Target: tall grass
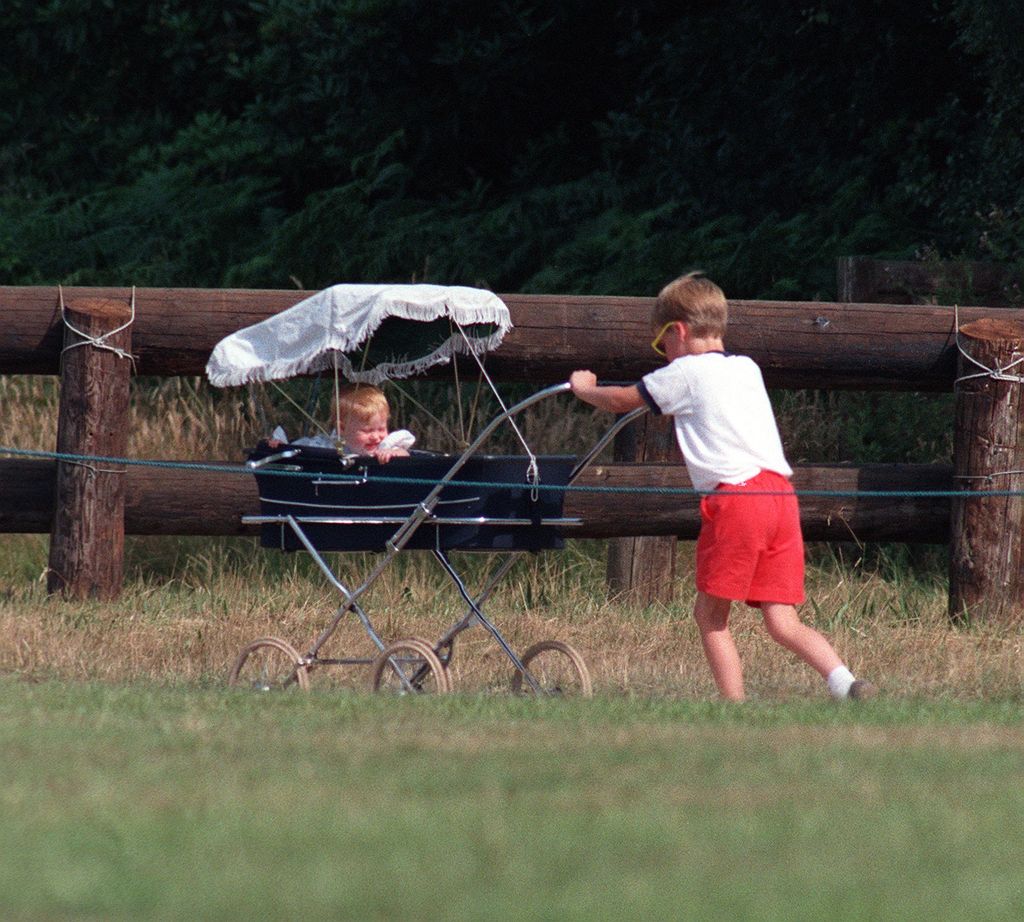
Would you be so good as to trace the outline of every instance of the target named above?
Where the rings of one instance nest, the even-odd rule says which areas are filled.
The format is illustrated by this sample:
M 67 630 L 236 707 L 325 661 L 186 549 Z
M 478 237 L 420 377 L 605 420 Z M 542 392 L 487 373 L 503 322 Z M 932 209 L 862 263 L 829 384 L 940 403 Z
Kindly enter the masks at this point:
M 256 636 L 275 633 L 302 649 L 325 627 L 340 601 L 308 557 L 256 550 L 248 539 L 128 537 L 126 591 L 114 604 L 72 603 L 45 594 L 46 539 L 42 536 L 0 536 L 0 670 L 32 678 L 51 677 L 198 684 L 221 683 L 239 647 Z M 1024 688 L 1021 625 L 950 627 L 946 617 L 945 563 L 942 548 L 912 550 L 902 546 L 859 549 L 812 546 L 804 617 L 827 633 L 858 673 L 869 675 L 893 695 L 969 698 L 1020 697 Z M 710 697 L 713 688 L 689 614 L 693 600 L 691 544 L 680 543 L 676 597 L 671 604 L 640 608 L 606 596 L 603 543 L 577 540 L 562 552 L 524 557 L 496 592 L 487 610 L 518 649 L 549 635 L 569 640 L 585 654 L 600 693 Z M 195 378 L 136 382 L 130 422 L 130 456 L 158 458 L 236 458 L 279 418 L 245 391 L 211 392 Z M 402 554 L 368 595 L 367 608 L 385 640 L 410 635 L 437 636 L 462 614 L 462 603 L 428 555 Z M 736 605 L 733 622 L 752 695 L 773 699 L 822 694 L 821 680 L 766 638 L 757 613 Z M 822 455 L 842 455 L 838 438 L 867 430 L 872 416 L 859 402 L 849 414 L 828 394 L 804 394 L 780 399 L 780 421 L 788 442 Z M 0 378 L 0 445 L 48 449 L 55 444 L 57 388 L 52 378 Z M 541 452 L 578 452 L 590 446 L 609 420 L 557 397 L 538 406 L 522 423 L 530 446 Z M 472 690 L 507 688 L 510 666 L 486 632 L 474 627 L 459 639 L 453 669 L 457 688 Z M 437 385 L 426 383 L 408 395 L 393 391 L 395 423 L 415 429 L 423 445 L 458 444 L 460 421 L 450 407 L 438 423 L 417 409 L 416 402 L 437 405 Z M 368 655 L 373 652 L 359 623 L 346 619 L 325 654 Z M 942 457 L 941 414 L 932 408 L 933 420 L 901 451 Z M 364 555 L 337 555 L 334 561 L 343 580 L 357 584 L 371 564 Z M 363 669 L 314 676 L 314 683 L 363 687 Z M 486 576 L 487 559 L 470 555 L 460 562 L 472 587 Z M 494 451 L 516 451 L 518 438 L 508 430 L 495 439 Z M 482 405 L 478 417 L 488 419 L 494 405 Z

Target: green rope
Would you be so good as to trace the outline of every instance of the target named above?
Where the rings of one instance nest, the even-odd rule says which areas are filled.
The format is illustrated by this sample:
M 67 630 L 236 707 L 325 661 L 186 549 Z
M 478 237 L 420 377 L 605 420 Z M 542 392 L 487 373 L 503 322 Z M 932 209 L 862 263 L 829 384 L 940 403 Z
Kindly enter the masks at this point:
M 251 475 L 255 472 L 245 465 L 144 459 L 95 455 L 86 455 L 23 449 L 0 446 L 0 455 L 82 463 L 100 463 L 240 475 Z M 752 491 L 740 495 L 757 496 L 792 495 L 825 498 L 951 498 L 1024 497 L 1024 490 L 846 490 L 819 490 L 805 489 L 793 491 Z M 540 490 L 567 492 L 700 497 L 712 495 L 715 491 L 699 491 L 692 488 L 588 485 L 556 485 L 539 483 L 535 487 Z M 435 486 L 440 481 L 428 478 L 389 477 L 385 474 L 369 476 L 339 473 L 301 471 L 261 468 L 260 475 L 306 478 L 324 478 L 347 482 L 367 482 Z M 445 483 L 455 487 L 507 489 L 518 485 L 509 482 L 467 481 L 454 479 Z M 521 486 L 535 488 L 525 482 Z

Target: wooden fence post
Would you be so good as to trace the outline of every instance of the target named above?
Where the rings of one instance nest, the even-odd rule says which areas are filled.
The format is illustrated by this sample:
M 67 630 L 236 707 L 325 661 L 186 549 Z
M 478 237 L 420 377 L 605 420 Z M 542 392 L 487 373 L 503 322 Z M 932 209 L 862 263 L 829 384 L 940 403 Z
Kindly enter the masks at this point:
M 129 324 L 132 316 L 128 302 L 108 299 L 81 299 L 64 305 L 65 328 L 58 418 L 57 453 L 123 457 L 127 449 L 131 334 Z M 47 589 L 75 599 L 92 598 L 107 600 L 119 595 L 123 579 L 124 534 L 124 467 L 107 462 L 60 461 L 57 467 L 54 516 L 51 533 Z
M 1024 324 L 1010 320 L 984 319 L 965 324 L 959 329 L 960 348 L 956 393 L 954 447 L 954 485 L 958 491 L 1024 491 L 1024 422 L 1021 397 L 1024 386 Z M 984 496 L 955 498 L 952 507 L 950 554 L 950 616 L 956 620 L 1004 620 L 1024 613 L 1024 496 Z
M 909 304 L 918 303 L 961 303 L 982 304 L 988 307 L 1019 305 L 1024 278 L 1017 267 L 998 263 L 978 261 L 901 261 L 852 256 L 837 258 L 836 273 L 838 298 L 840 302 Z
M 611 539 L 608 544 L 606 577 L 609 594 L 640 605 L 648 605 L 658 602 L 668 604 L 673 599 L 678 538 L 673 535 L 663 536 L 645 536 Z M 657 417 L 645 414 L 617 434 L 614 444 L 614 460 L 630 462 L 681 461 L 670 417 Z M 666 502 L 680 501 L 672 497 L 665 497 Z M 618 501 L 628 503 L 628 495 Z

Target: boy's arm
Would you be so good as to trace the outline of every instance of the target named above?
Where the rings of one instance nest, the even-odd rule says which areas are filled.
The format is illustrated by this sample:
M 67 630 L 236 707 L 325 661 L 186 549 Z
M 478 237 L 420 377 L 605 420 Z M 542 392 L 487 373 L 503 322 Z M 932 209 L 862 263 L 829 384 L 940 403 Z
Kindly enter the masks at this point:
M 590 371 L 580 370 L 572 373 L 569 379 L 569 383 L 575 396 L 599 409 L 618 414 L 625 413 L 646 405 L 637 385 L 620 386 L 616 385 L 598 385 L 596 376 Z

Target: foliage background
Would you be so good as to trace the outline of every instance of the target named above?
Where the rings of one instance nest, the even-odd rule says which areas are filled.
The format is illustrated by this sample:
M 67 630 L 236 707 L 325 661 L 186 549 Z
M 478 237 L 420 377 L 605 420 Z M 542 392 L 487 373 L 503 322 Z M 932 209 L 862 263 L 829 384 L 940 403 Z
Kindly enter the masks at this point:
M 215 5 L 194 0 L 9 0 L 0 7 L 0 99 L 0 284 L 64 283 L 312 288 L 339 281 L 416 280 L 486 285 L 497 290 L 646 294 L 683 269 L 699 264 L 737 297 L 833 297 L 835 256 L 968 256 L 1017 261 L 1024 232 L 1024 151 L 1019 139 L 1024 109 L 1024 8 L 1011 0 L 838 0 L 784 4 L 732 0 L 716 3 L 501 0 L 229 0 Z

